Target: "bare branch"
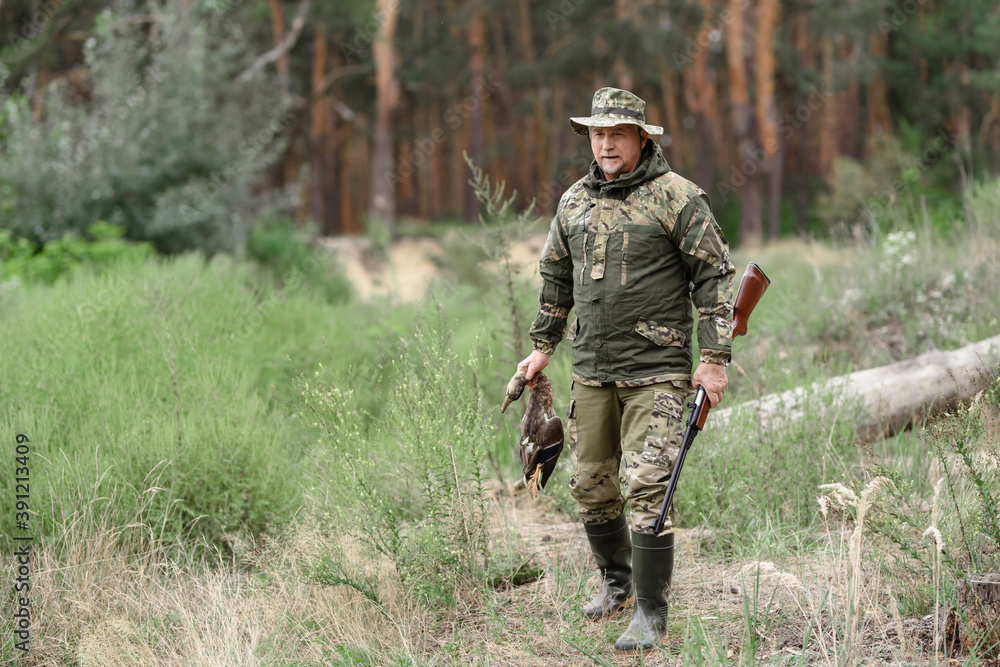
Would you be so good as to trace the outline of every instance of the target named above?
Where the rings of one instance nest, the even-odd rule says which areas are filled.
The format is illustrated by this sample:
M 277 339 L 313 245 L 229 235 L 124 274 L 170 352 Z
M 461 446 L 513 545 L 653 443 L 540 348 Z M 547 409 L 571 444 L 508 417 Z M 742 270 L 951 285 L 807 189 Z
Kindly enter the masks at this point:
M 266 65 L 277 60 L 294 47 L 304 25 L 305 17 L 309 10 L 312 0 L 302 0 L 291 28 L 279 44 L 269 51 L 263 54 L 244 72 L 236 80 L 243 84 Z

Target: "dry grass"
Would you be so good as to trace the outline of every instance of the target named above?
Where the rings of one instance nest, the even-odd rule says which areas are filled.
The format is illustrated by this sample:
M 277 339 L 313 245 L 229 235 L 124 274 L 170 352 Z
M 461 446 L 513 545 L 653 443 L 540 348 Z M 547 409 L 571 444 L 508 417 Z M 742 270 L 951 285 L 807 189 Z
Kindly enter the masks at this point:
M 92 516 L 95 525 L 71 524 L 66 534 L 82 536 L 71 544 L 42 545 L 33 577 L 34 624 L 32 650 L 25 665 L 226 665 L 325 664 L 500 665 L 863 664 L 925 664 L 934 622 L 900 617 L 895 597 L 880 576 L 880 562 L 866 542 L 862 524 L 828 517 L 825 546 L 777 562 L 747 558 L 725 564 L 701 547 L 712 539 L 707 530 L 680 530 L 669 639 L 662 649 L 642 657 L 614 655 L 610 645 L 627 624 L 628 614 L 597 623 L 582 620 L 579 609 L 599 584 L 579 523 L 554 511 L 546 498 L 530 499 L 525 492 L 494 492 L 493 536 L 496 550 L 513 549 L 519 559 L 539 565 L 544 575 L 529 584 L 465 591 L 454 611 L 428 610 L 410 603 L 386 562 L 358 563 L 379 569 L 381 609 L 348 587 L 326 587 L 308 583 L 304 564 L 328 547 L 327 537 L 303 521 L 279 541 L 246 547 L 241 561 L 210 569 L 163 556 L 155 541 L 131 541 L 126 533 L 143 527 L 113 529 Z M 831 495 L 860 506 L 882 483 L 875 481 L 854 498 L 843 487 L 830 486 Z M 353 559 L 363 556 L 347 545 Z M 146 551 L 133 551 L 142 542 Z

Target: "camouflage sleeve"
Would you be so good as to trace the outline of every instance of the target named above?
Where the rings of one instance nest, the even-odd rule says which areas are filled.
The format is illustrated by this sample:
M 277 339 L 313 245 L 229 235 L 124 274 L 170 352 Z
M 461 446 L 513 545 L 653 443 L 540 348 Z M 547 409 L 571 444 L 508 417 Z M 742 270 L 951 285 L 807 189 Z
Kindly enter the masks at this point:
M 698 338 L 702 362 L 723 363 L 729 360 L 732 345 L 733 287 L 735 268 L 729 259 L 729 248 L 728 243 L 712 213 L 710 203 L 706 195 L 702 194 L 689 201 L 680 212 L 674 230 L 674 239 L 680 249 L 691 285 L 691 298 L 699 314 Z
M 547 354 L 552 354 L 564 335 L 569 311 L 573 306 L 572 263 L 568 243 L 557 214 L 553 219 L 550 230 L 541 254 L 539 265 L 542 282 L 539 294 L 539 309 L 530 330 L 530 334 L 534 348 Z

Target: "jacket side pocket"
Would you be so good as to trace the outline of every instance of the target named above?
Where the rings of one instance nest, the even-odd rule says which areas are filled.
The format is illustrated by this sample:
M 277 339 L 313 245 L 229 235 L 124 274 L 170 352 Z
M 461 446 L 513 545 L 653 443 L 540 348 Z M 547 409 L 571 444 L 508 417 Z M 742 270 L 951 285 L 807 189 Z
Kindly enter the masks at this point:
M 659 346 L 670 347 L 683 347 L 686 341 L 686 337 L 684 333 L 670 327 L 655 322 L 644 317 L 640 317 L 635 327 L 635 332 Z

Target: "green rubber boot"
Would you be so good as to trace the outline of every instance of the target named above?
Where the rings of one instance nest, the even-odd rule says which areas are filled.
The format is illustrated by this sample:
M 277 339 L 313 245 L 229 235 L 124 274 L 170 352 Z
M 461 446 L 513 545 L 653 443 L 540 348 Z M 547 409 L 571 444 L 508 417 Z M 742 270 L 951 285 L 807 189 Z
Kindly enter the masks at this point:
M 615 644 L 615 650 L 622 652 L 631 652 L 648 650 L 660 643 L 666 634 L 668 605 L 674 557 L 674 533 L 658 537 L 653 535 L 632 532 L 633 579 L 636 599 L 630 624 Z
M 584 525 L 590 546 L 598 565 L 603 581 L 600 589 L 591 602 L 582 609 L 585 617 L 596 620 L 613 614 L 626 607 L 632 601 L 631 573 L 631 545 L 629 539 L 629 531 L 623 514 L 616 519 L 605 523 L 593 525 Z

